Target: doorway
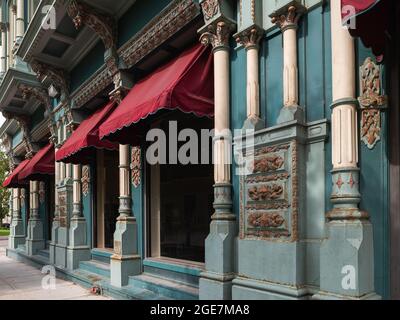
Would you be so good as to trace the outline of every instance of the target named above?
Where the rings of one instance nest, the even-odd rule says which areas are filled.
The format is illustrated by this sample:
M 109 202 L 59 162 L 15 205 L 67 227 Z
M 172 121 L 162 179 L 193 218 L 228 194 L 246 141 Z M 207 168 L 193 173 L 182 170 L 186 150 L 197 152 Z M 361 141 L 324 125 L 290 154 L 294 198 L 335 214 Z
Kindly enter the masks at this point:
M 113 249 L 113 236 L 115 231 L 116 223 L 119 213 L 118 214 L 119 202 L 119 154 L 117 151 L 101 150 L 97 150 L 97 168 L 96 172 L 97 182 L 97 193 L 96 236 L 97 248 L 104 249 Z

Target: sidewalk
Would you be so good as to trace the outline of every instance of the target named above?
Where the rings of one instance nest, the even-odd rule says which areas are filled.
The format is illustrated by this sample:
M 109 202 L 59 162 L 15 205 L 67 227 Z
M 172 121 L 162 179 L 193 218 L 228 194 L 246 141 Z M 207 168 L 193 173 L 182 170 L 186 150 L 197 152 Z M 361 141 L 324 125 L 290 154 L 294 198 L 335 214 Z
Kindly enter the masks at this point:
M 108 297 L 96 296 L 89 293 L 88 289 L 83 288 L 71 282 L 58 279 L 56 281 L 56 286 L 54 290 L 47 290 L 42 288 L 42 280 L 45 275 L 41 273 L 41 271 L 35 268 L 13 260 L 6 257 L 6 248 L 8 241 L 8 237 L 0 237 L 0 300 L 110 300 Z

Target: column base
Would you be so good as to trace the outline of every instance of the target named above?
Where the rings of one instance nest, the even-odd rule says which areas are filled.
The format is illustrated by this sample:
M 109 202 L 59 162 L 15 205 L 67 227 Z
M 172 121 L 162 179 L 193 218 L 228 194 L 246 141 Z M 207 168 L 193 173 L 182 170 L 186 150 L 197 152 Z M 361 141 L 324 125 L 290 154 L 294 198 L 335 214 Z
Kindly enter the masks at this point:
M 45 249 L 45 242 L 43 236 L 43 224 L 41 220 L 39 219 L 30 219 L 28 222 L 27 232 L 28 236 L 26 239 L 26 251 L 27 255 L 31 256 L 36 255 L 38 251 Z
M 261 130 L 265 128 L 265 124 L 264 120 L 258 117 L 250 117 L 245 120 L 242 130 L 244 131 L 249 130 L 257 131 Z
M 211 272 L 204 272 L 200 274 L 199 285 L 199 300 L 232 300 L 232 281 L 235 275 L 231 274 L 224 274 L 226 275 L 215 274 Z
M 17 249 L 19 245 L 21 245 L 25 244 L 25 242 L 26 238 L 22 219 L 18 218 L 13 218 L 10 230 L 9 243 L 9 248 L 12 249 Z
M 356 297 L 341 295 L 336 295 L 324 292 L 318 292 L 318 293 L 312 296 L 312 300 L 381 300 L 381 296 L 378 295 L 374 293 L 368 294 L 360 297 Z
M 237 234 L 236 229 L 236 220 L 213 220 L 210 225 L 210 233 L 205 242 L 205 250 L 206 272 L 202 273 L 199 283 L 199 298 L 203 300 L 211 299 L 222 300 L 231 299 L 232 293 L 232 284 L 234 265 L 233 261 L 234 255 L 234 242 Z
M 56 247 L 55 243 L 51 242 L 50 241 L 49 248 L 49 260 L 50 264 L 55 265 L 56 263 Z
M 305 123 L 305 112 L 303 107 L 296 105 L 294 106 L 285 106 L 281 108 L 280 113 L 277 120 L 277 124 L 281 124 L 292 121 L 296 120 L 300 123 Z
M 328 239 L 324 240 L 320 249 L 320 289 L 321 293 L 315 297 L 330 296 L 346 297 L 348 299 L 361 299 L 367 296 L 374 296 L 374 276 L 373 235 L 372 224 L 366 220 L 333 220 L 327 223 L 327 229 Z
M 119 288 L 128 285 L 130 276 L 139 275 L 141 272 L 141 258 L 139 255 L 123 256 L 117 255 L 113 255 L 110 260 L 111 276 L 110 281 L 112 286 L 119 287 Z
M 91 255 L 90 248 L 87 246 L 75 246 L 73 247 L 67 247 L 67 269 L 70 270 L 74 270 L 79 268 L 79 263 L 82 261 L 88 261 L 91 259 Z

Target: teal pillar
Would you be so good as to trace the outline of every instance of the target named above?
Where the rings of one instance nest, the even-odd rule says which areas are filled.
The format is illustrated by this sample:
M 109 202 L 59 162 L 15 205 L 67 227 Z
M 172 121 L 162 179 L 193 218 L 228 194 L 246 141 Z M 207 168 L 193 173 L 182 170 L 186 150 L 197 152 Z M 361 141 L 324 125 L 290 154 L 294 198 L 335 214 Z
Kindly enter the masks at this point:
M 31 256 L 37 254 L 41 250 L 45 249 L 44 231 L 43 227 L 43 223 L 39 215 L 39 197 L 38 188 L 39 186 L 37 181 L 30 181 L 30 193 L 29 197 L 30 203 L 30 210 L 28 223 L 27 227 L 26 250 L 27 255 Z

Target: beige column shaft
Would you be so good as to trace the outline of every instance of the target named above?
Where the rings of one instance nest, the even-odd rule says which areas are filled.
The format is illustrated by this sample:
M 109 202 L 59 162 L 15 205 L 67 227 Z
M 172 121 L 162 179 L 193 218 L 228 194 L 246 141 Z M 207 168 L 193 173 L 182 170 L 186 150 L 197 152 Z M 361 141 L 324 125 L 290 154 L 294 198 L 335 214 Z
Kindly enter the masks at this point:
M 259 53 L 258 46 L 252 46 L 247 49 L 247 114 L 248 118 L 255 118 L 260 116 L 259 100 Z
M 129 145 L 120 145 L 119 151 L 120 161 L 120 196 L 123 197 L 128 197 L 130 196 L 130 192 L 129 169 Z
M 17 4 L 16 21 L 16 39 L 18 42 L 21 41 L 24 35 L 25 31 L 25 22 L 24 18 L 25 12 L 25 5 L 24 0 L 17 0 Z
M 21 200 L 20 198 L 21 192 L 19 188 L 14 188 L 13 191 L 13 216 L 16 218 L 20 218 L 21 216 Z
M 73 216 L 77 218 L 81 216 L 81 197 L 82 199 L 81 192 L 81 165 L 73 165 Z
M 298 105 L 298 72 L 297 49 L 297 26 L 292 26 L 283 30 L 283 41 L 284 63 L 284 72 L 283 76 L 284 88 L 284 106 L 294 106 Z
M 355 52 L 354 41 L 347 29 L 342 27 L 341 12 L 341 0 L 331 0 L 331 20 L 332 42 L 332 85 L 333 101 L 334 107 L 332 113 L 332 161 L 334 169 L 357 167 L 358 157 L 358 149 L 357 144 L 358 138 L 356 106 L 350 101 L 355 99 L 355 85 L 356 81 L 355 68 Z M 345 103 L 346 100 L 351 103 Z
M 230 183 L 231 178 L 230 169 L 230 147 L 229 134 L 230 122 L 229 117 L 230 113 L 229 106 L 230 102 L 229 91 L 229 53 L 228 49 L 222 48 L 218 48 L 214 53 L 214 67 L 215 73 L 214 77 L 215 87 L 215 130 L 216 136 L 223 136 L 227 138 L 223 139 L 216 139 L 214 146 L 215 168 L 214 173 L 215 183 Z

